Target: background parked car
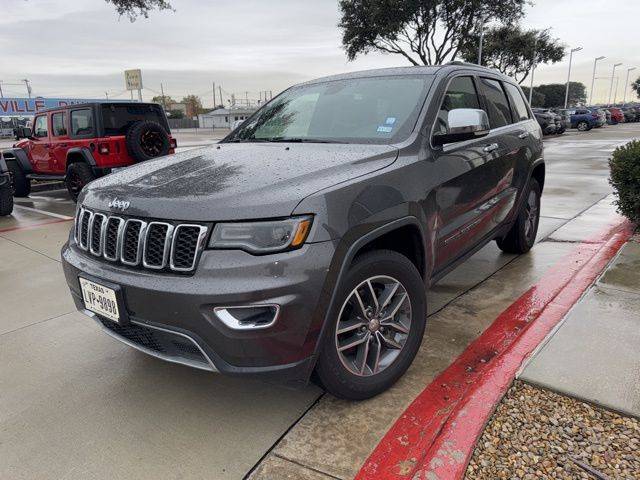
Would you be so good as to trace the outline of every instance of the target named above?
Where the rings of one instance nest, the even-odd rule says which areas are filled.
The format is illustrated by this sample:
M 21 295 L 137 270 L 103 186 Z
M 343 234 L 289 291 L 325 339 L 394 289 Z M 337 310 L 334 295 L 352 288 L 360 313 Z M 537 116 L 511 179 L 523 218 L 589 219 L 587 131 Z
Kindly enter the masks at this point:
M 570 116 L 571 122 L 571 128 L 575 128 L 581 131 L 586 131 L 590 130 L 595 127 L 599 125 L 599 116 L 597 112 L 594 112 L 586 108 L 579 108 L 575 109 L 568 109 L 567 112 Z
M 533 109 L 533 112 L 536 119 L 542 130 L 544 135 L 550 135 L 556 133 L 556 123 L 555 114 L 545 113 L 539 109 Z
M 640 118 L 640 110 L 636 110 L 638 109 L 631 107 L 625 106 L 620 108 L 620 109 L 623 113 L 625 117 L 625 122 L 637 122 Z
M 622 123 L 626 120 L 624 114 L 621 109 L 620 109 L 616 107 L 608 107 L 608 109 L 611 113 L 613 123 L 614 121 L 615 123 L 613 124 Z
M 603 126 L 607 124 L 607 114 L 608 112 L 603 109 L 599 107 L 586 107 L 586 109 L 597 115 L 598 119 L 596 127 L 598 128 Z

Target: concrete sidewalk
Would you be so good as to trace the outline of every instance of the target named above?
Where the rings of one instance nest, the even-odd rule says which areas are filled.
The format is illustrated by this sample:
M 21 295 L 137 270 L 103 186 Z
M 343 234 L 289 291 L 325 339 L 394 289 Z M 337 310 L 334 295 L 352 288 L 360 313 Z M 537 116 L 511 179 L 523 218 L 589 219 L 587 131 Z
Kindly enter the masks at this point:
M 582 298 L 532 358 L 519 377 L 522 380 L 624 414 L 640 418 L 640 235 L 635 235 L 620 251 L 597 282 Z

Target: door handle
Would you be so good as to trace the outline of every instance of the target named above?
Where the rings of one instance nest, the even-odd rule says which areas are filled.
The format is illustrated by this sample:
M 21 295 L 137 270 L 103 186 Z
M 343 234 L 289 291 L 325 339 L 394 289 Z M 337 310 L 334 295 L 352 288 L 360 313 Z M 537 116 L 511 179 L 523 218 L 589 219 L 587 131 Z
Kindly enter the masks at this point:
M 499 147 L 497 143 L 493 143 L 483 147 L 483 151 L 486 153 L 489 153 L 493 151 L 498 149 Z
M 68 144 L 64 143 L 61 143 L 57 145 L 60 147 L 68 147 Z
M 520 134 L 519 133 L 518 138 L 523 139 L 527 138 L 529 135 L 529 133 L 528 132 L 524 132 Z

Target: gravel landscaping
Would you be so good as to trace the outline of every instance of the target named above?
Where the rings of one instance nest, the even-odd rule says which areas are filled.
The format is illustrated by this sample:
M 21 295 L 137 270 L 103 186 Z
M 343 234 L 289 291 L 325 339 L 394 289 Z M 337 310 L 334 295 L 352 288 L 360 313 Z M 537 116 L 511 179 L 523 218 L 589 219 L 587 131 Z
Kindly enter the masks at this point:
M 602 480 L 640 479 L 640 423 L 638 419 L 626 417 L 552 392 L 536 388 L 517 380 L 505 396 L 482 434 L 464 477 L 469 480 L 520 479 L 597 479 Z

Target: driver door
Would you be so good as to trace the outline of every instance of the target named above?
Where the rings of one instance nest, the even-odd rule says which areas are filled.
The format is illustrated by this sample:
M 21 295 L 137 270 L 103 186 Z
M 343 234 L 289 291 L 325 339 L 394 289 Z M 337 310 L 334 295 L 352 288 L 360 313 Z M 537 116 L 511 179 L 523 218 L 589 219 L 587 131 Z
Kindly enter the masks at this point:
M 441 147 L 434 147 L 434 156 L 436 181 L 435 200 L 437 210 L 436 241 L 434 268 L 436 272 L 444 268 L 481 242 L 488 232 L 494 227 L 491 217 L 496 189 L 501 177 L 500 158 L 503 152 L 498 135 L 489 132 L 489 135 L 475 139 L 446 144 Z M 477 109 L 485 109 L 477 78 L 471 74 L 456 76 L 450 80 L 443 96 L 432 134 L 437 133 L 446 133 L 448 129 L 448 115 L 451 110 L 460 108 Z
M 36 116 L 34 120 L 30 152 L 31 162 L 34 168 L 35 173 L 49 173 L 50 153 L 50 146 L 51 148 L 48 124 L 48 118 L 46 114 L 42 115 Z

